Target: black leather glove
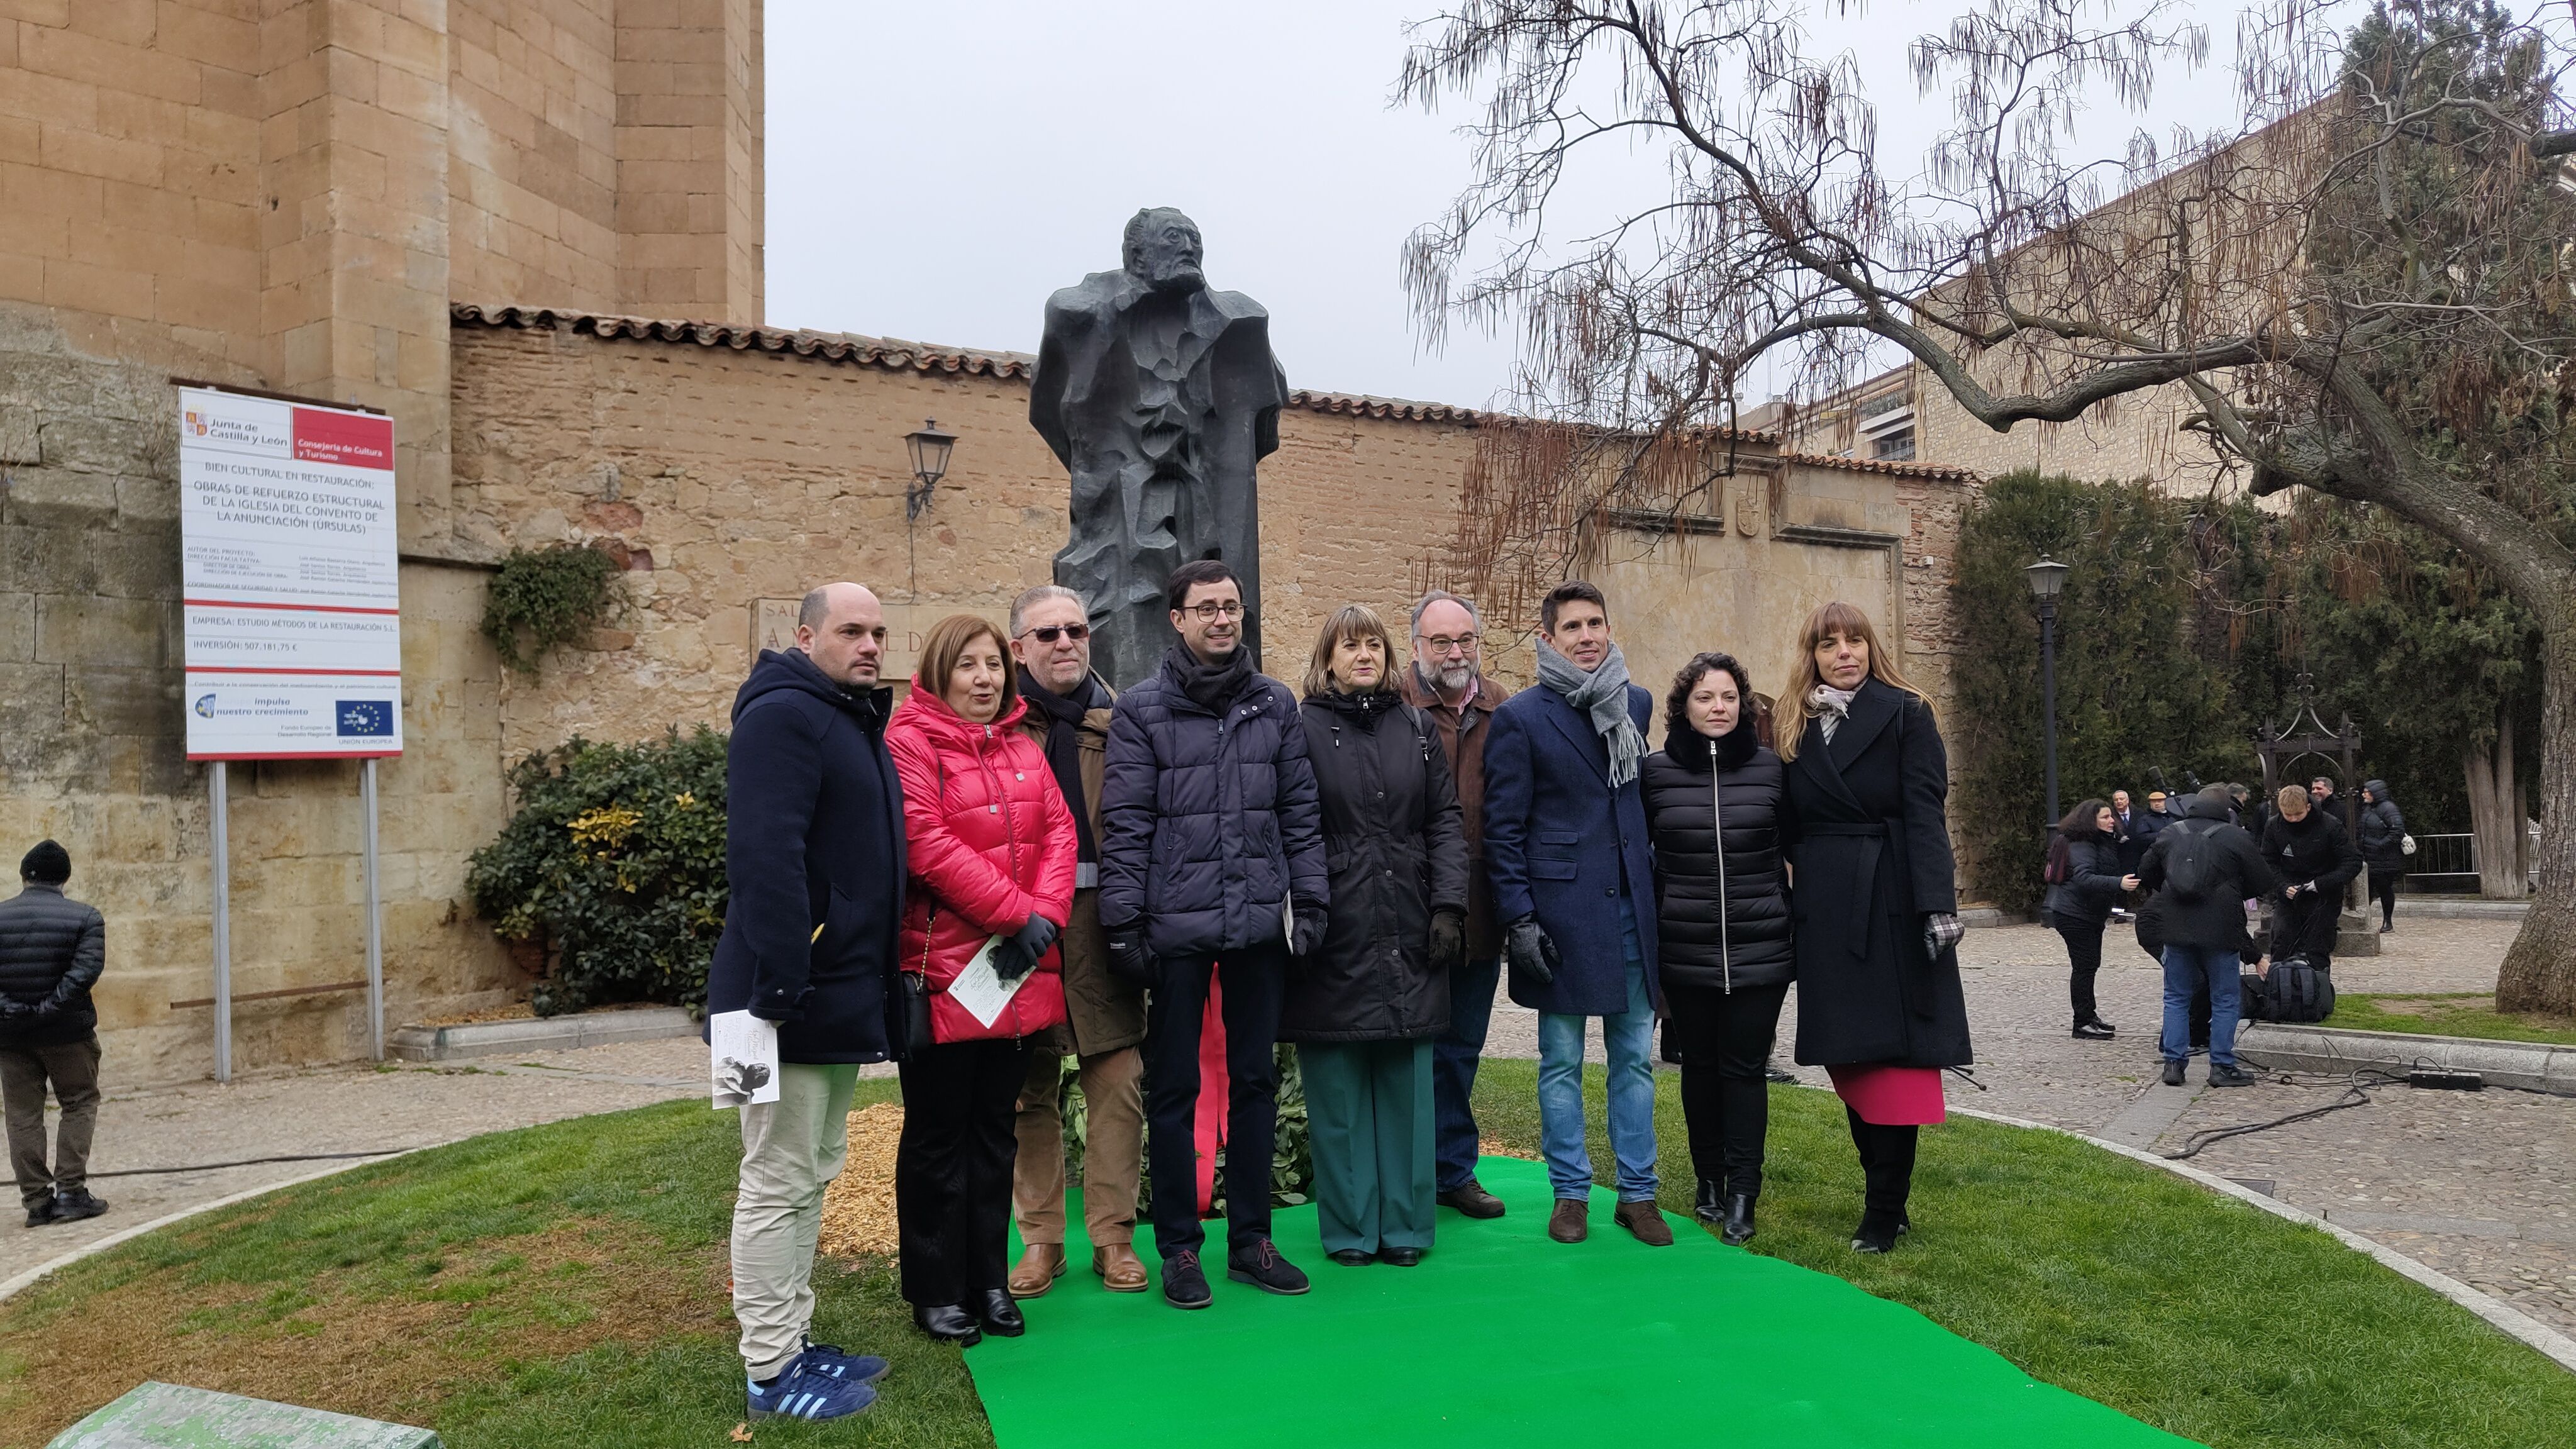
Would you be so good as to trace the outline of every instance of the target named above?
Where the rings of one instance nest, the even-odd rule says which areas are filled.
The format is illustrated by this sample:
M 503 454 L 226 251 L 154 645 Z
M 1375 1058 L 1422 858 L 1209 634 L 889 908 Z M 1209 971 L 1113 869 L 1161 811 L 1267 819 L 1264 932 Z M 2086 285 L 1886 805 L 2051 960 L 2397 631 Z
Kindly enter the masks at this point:
M 1015 982 L 1030 973 L 1057 937 L 1057 928 L 1041 915 L 1033 913 L 1014 935 L 997 943 L 993 955 L 993 964 L 997 977 L 1005 983 Z
M 1154 983 L 1154 958 L 1147 943 L 1146 932 L 1140 925 L 1109 931 L 1106 937 L 1107 965 L 1112 976 L 1137 988 L 1150 988 Z
M 63 1003 L 50 998 L 37 1004 L 30 1010 L 30 1016 L 39 1021 L 48 1020 L 60 1014 L 64 1009 Z
M 1431 923 L 1429 943 L 1430 968 L 1436 972 L 1453 972 L 1462 968 L 1466 958 L 1463 913 L 1452 909 L 1441 909 L 1434 912 Z
M 1319 950 L 1325 938 L 1328 918 L 1325 909 L 1292 898 L 1293 928 L 1289 944 L 1293 957 L 1306 957 Z
M 1506 954 L 1511 970 L 1531 984 L 1541 986 L 1551 984 L 1561 960 L 1558 948 L 1532 917 L 1523 917 L 1507 927 Z
M 17 1019 L 32 1014 L 34 1007 L 30 1004 L 10 997 L 0 996 L 0 1020 Z

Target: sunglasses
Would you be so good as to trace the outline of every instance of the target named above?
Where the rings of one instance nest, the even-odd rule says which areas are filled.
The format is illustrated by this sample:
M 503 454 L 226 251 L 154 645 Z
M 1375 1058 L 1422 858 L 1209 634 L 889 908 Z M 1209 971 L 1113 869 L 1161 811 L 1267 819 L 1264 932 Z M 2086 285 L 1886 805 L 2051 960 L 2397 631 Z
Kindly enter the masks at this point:
M 1088 640 L 1092 631 L 1086 623 L 1063 626 L 1036 626 L 1023 631 L 1023 637 L 1033 636 L 1042 643 L 1051 644 L 1057 642 L 1060 637 L 1068 637 L 1077 642 Z

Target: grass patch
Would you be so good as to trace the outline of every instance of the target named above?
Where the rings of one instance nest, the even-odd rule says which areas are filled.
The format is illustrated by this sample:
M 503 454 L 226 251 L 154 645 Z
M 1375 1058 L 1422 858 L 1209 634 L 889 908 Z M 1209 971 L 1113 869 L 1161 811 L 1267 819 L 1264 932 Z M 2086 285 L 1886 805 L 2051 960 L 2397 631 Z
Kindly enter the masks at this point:
M 726 1240 L 738 1143 L 734 1117 L 685 1102 L 499 1134 L 357 1170 L 222 1210 L 86 1260 L 0 1307 L 0 1449 L 30 1449 L 139 1381 L 158 1378 L 435 1427 L 454 1449 L 643 1449 L 720 1444 L 743 1413 L 727 1287 Z M 1922 1226 L 1893 1257 L 1865 1260 L 1847 1249 L 1860 1184 L 1837 1102 L 1821 1092 L 1778 1089 L 1759 1249 L 1912 1306 L 2033 1373 L 2157 1425 L 2226 1449 L 2502 1449 L 2563 1442 L 2576 1413 L 2576 1377 L 2328 1238 L 2063 1137 L 1961 1121 L 1927 1134 L 1913 1213 Z M 818 1268 L 818 1337 L 889 1356 L 897 1364 L 880 1407 L 855 1424 L 762 1424 L 762 1443 L 882 1446 L 990 1446 L 990 1433 L 959 1354 L 913 1334 L 889 1263 L 869 1258 Z M 1534 1064 L 1491 1062 L 1478 1086 L 1481 1124 L 1499 1146 L 1536 1153 Z M 1665 1206 L 1686 1214 L 1692 1185 L 1673 1075 L 1657 1076 Z M 860 1104 L 895 1099 L 893 1082 L 863 1082 Z M 1603 1145 L 1594 1073 L 1594 1143 Z
M 454 1449 L 698 1446 L 722 1443 L 743 1412 L 726 1249 L 739 1138 L 734 1115 L 683 1102 L 492 1135 L 328 1178 L 201 1217 L 82 1262 L 0 1307 L 0 1447 L 30 1449 L 140 1381 L 156 1378 L 436 1428 Z M 914 1446 L 991 1444 L 961 1356 L 915 1335 L 886 1262 L 825 1263 L 818 1271 L 818 1337 L 888 1355 L 901 1388 L 857 1425 L 762 1424 L 761 1442 Z M 861 1082 L 860 1103 L 895 1098 L 893 1082 Z
M 1824 1090 L 1775 1088 L 1756 1251 L 1847 1279 L 1997 1351 L 2030 1373 L 2182 1436 L 2224 1449 L 2508 1449 L 2566 1442 L 2576 1415 L 2576 1375 L 2325 1235 L 2067 1137 L 1959 1118 L 1925 1132 L 1910 1209 L 1917 1226 L 1893 1255 L 1871 1259 L 1848 1248 L 1860 1211 L 1860 1172 L 1839 1100 Z M 1539 1144 L 1534 1062 L 1486 1062 L 1479 1075 L 1478 1124 L 1486 1139 L 1535 1155 Z M 1658 1072 L 1657 1124 L 1662 1207 L 1687 1217 L 1695 1191 L 1675 1073 Z M 1591 1147 L 1603 1182 L 1610 1180 L 1598 1067 L 1587 1072 Z
M 2360 1030 L 2569 1045 L 2576 1045 L 2576 1019 L 2544 1013 L 2504 1013 L 2496 1010 L 2493 993 L 2366 994 L 2338 993 L 2335 1009 L 2323 1026 Z

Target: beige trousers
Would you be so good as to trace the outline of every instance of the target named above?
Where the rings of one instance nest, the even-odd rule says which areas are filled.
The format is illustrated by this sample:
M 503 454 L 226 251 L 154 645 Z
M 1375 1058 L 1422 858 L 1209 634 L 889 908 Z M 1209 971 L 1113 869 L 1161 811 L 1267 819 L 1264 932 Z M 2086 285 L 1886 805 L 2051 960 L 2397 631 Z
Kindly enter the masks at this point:
M 743 1150 L 731 1238 L 734 1312 L 741 1329 L 740 1349 L 749 1378 L 760 1382 L 776 1376 L 801 1352 L 816 1307 L 811 1281 L 825 1190 L 842 1169 L 847 1155 L 846 1125 L 859 1068 L 855 1065 L 788 1064 L 781 1066 L 779 1101 L 740 1107 Z
M 1087 1234 L 1094 1248 L 1132 1242 L 1138 1195 L 1143 1140 L 1142 1054 L 1132 1046 L 1080 1058 L 1078 1080 L 1086 1102 L 1087 1134 L 1083 1188 Z M 1065 1242 L 1067 1170 L 1062 1128 L 1061 1057 L 1042 1052 L 1034 1056 L 1018 1104 L 1013 1192 L 1014 1218 L 1024 1243 L 1060 1246 Z

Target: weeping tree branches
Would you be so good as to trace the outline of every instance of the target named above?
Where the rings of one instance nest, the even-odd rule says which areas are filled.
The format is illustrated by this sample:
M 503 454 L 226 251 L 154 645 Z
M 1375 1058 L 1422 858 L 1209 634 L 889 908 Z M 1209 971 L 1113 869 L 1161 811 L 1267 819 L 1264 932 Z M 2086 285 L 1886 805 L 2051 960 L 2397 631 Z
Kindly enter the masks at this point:
M 1897 168 L 1856 64 L 1809 45 L 1796 0 L 1468 0 L 1416 29 L 1398 90 L 1419 105 L 1469 104 L 1474 173 L 1447 212 L 1408 243 L 1403 276 L 1428 336 L 1461 319 L 1518 329 L 1517 411 L 1627 442 L 1629 456 L 1730 423 L 1749 382 L 1813 394 L 1905 358 L 1989 428 L 2071 420 L 2114 398 L 2180 389 L 2192 399 L 2192 427 L 2259 495 L 2299 486 L 2374 504 L 2434 532 L 2490 570 L 2540 624 L 2551 673 L 2543 758 L 2576 756 L 2576 568 L 2562 421 L 2576 406 L 2576 204 L 2556 159 L 2576 153 L 2564 87 L 2567 14 L 2524 21 L 2484 0 L 2403 0 L 2356 15 L 2314 0 L 2263 0 L 2237 27 L 2240 123 L 2163 148 L 2140 132 L 2114 155 L 2086 154 L 2075 139 L 2086 104 L 2145 105 L 2164 71 L 2209 60 L 2209 35 L 2161 0 L 1984 0 L 1911 44 L 1912 73 L 1927 94 L 1947 93 L 1953 123 Z M 2508 969 L 2576 1007 L 2576 764 L 2549 782 L 2543 903 Z M 1501 453 L 1502 492 L 1534 499 L 1622 485 L 1573 473 L 1570 456 Z M 1571 211 L 1626 182 L 1631 205 Z M 1637 156 L 1661 165 L 1651 184 L 1637 180 Z

